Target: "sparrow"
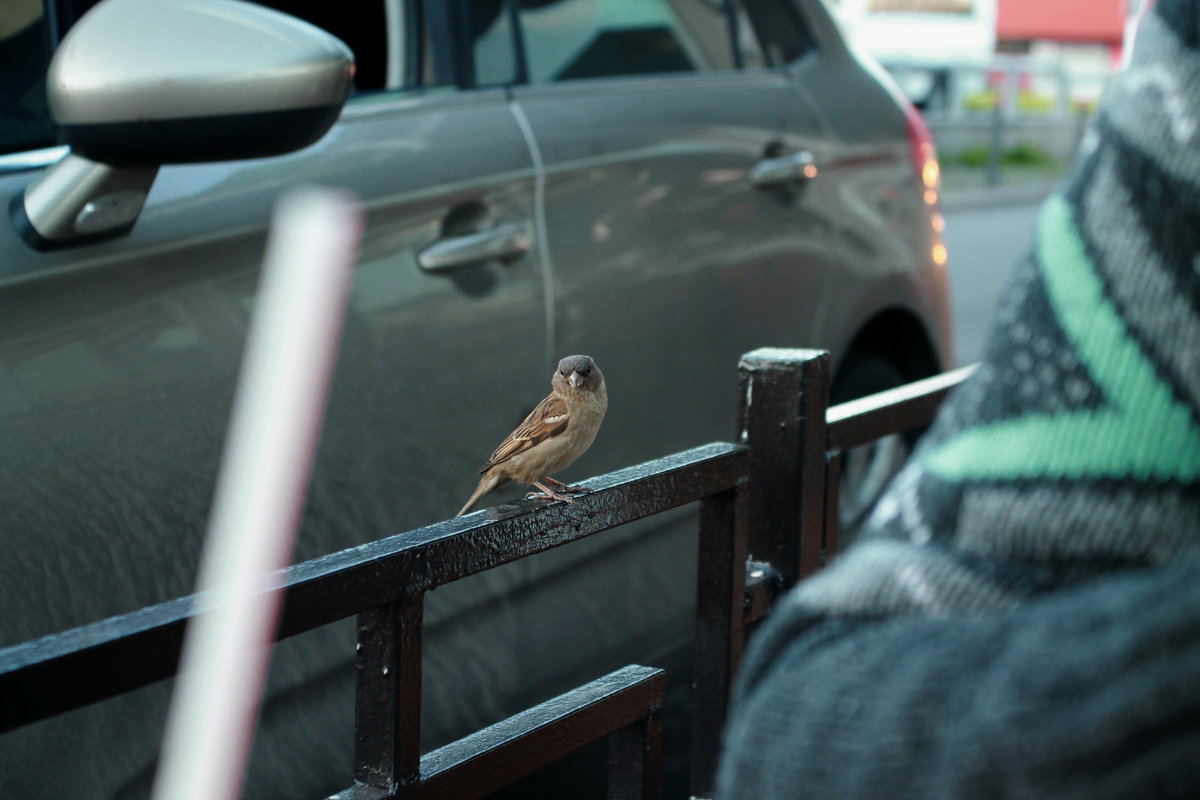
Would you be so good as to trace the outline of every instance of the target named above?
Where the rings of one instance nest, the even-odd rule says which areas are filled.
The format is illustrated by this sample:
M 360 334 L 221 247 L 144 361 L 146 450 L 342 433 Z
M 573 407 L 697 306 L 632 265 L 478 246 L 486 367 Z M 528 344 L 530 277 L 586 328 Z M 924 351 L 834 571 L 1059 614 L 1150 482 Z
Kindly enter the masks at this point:
M 568 492 L 588 491 L 585 487 L 567 486 L 549 475 L 566 468 L 587 450 L 595 438 L 607 409 L 607 393 L 603 374 L 592 358 L 585 355 L 573 355 L 561 359 L 551 379 L 552 391 L 498 447 L 479 472 L 482 476 L 476 489 L 456 516 L 465 515 L 484 497 L 505 483 L 515 480 L 535 486 L 540 490 L 535 496 L 572 503 L 574 499 Z

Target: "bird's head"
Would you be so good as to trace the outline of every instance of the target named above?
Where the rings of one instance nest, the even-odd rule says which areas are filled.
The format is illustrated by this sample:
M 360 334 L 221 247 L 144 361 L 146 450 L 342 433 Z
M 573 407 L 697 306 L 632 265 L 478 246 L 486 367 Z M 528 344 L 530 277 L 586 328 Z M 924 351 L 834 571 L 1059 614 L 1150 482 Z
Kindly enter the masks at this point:
M 591 357 L 584 355 L 572 355 L 560 360 L 555 377 L 577 391 L 584 391 L 598 387 L 604 381 L 600 371 Z

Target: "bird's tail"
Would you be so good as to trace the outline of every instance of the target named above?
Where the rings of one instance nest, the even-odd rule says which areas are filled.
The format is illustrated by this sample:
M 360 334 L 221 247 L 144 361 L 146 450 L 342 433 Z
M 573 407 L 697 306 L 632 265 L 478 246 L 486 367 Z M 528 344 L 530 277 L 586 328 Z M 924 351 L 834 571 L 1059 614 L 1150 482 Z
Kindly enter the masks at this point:
M 481 479 L 477 487 L 466 503 L 456 516 L 462 516 L 471 511 L 478 502 L 505 482 L 503 478 L 494 474 L 485 474 Z

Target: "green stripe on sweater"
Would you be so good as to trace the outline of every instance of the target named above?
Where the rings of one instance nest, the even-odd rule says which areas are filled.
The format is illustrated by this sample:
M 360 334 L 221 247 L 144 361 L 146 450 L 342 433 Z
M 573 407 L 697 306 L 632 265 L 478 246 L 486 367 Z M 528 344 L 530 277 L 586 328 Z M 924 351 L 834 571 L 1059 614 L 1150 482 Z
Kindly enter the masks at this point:
M 1106 401 L 1101 409 L 1030 415 L 968 428 L 926 454 L 922 462 L 929 472 L 951 480 L 1057 478 L 1120 478 L 1193 481 L 1200 479 L 1200 428 L 1194 423 L 1187 407 L 1176 399 L 1169 385 L 1160 380 L 1149 360 L 1128 332 L 1088 258 L 1066 201 L 1054 196 L 1045 205 L 1039 221 L 1037 255 L 1042 277 L 1054 314 Z

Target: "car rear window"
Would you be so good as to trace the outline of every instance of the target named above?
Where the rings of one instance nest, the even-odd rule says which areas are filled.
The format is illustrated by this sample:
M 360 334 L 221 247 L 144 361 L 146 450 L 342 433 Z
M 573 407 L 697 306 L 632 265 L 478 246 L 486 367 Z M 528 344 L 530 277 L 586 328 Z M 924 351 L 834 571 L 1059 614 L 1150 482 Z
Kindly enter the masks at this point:
M 792 0 L 736 0 L 738 8 L 739 42 L 744 64 L 748 66 L 781 66 L 795 62 L 811 50 L 813 41 L 804 24 Z M 746 29 L 750 29 L 759 50 L 754 50 Z

